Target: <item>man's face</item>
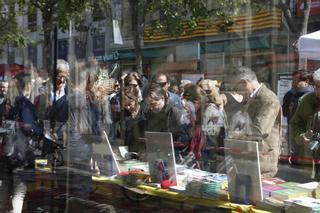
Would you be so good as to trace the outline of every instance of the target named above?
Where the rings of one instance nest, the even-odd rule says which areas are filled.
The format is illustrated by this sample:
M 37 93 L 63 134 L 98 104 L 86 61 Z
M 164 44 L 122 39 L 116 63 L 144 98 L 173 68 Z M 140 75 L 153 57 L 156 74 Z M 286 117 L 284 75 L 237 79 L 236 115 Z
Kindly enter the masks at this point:
M 0 85 L 0 96 L 5 96 L 7 94 L 9 83 L 7 82 L 1 82 Z
M 240 80 L 238 84 L 238 92 L 244 96 L 247 97 L 249 97 L 252 92 L 254 91 L 250 82 L 251 81 L 245 80 Z
M 167 93 L 170 85 L 166 76 L 165 75 L 161 75 L 156 79 L 155 80 L 155 84 L 157 84 L 163 88 Z
M 165 98 L 162 96 L 160 97 L 152 93 L 148 96 L 147 95 L 146 101 L 149 108 L 152 112 L 157 113 L 159 112 L 164 108 L 165 104 Z
M 66 80 L 67 81 L 65 76 L 60 74 L 58 74 L 57 77 L 57 83 L 56 81 L 57 85 L 57 88 L 60 89 L 64 88 L 66 84 Z

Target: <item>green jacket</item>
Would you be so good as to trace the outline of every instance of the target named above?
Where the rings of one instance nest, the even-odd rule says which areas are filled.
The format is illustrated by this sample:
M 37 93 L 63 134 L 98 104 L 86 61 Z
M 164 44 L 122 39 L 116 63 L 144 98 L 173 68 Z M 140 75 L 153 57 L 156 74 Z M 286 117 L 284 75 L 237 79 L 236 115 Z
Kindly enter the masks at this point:
M 299 144 L 303 145 L 303 135 L 307 130 L 311 123 L 314 115 L 318 110 L 317 109 L 316 96 L 314 92 L 312 92 L 303 97 L 293 117 L 290 122 L 289 126 L 290 130 L 290 139 L 293 141 L 297 144 Z

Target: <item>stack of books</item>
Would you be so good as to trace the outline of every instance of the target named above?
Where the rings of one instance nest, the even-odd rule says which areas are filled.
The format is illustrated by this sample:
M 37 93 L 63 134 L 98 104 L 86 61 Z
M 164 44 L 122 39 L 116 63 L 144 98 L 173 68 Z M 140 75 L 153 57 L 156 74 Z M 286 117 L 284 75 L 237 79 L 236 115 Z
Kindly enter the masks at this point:
M 290 199 L 284 201 L 285 207 L 285 211 L 289 213 L 305 213 L 316 212 L 320 212 L 320 200 L 308 197 L 300 197 L 302 198 Z

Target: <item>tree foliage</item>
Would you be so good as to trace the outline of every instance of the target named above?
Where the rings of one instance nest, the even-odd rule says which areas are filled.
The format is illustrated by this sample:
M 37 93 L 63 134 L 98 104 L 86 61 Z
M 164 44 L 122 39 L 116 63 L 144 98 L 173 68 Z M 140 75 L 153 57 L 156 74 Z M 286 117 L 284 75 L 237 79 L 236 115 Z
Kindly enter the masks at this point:
M 28 40 L 24 34 L 24 29 L 18 24 L 17 19 L 17 18 L 22 12 L 20 9 L 20 7 L 16 7 L 18 2 L 14 0 L 0 0 L 0 46 L 2 46 L 6 44 L 11 44 L 15 46 L 20 46 L 25 47 L 27 44 Z

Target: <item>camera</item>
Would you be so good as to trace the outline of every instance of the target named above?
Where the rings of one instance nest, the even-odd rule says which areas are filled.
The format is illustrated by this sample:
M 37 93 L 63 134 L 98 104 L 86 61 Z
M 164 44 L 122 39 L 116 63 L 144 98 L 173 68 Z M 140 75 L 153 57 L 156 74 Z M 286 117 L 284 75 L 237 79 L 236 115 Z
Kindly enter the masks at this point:
M 311 151 L 315 151 L 318 150 L 318 149 L 320 145 L 320 133 L 315 133 L 310 139 L 310 141 L 308 145 L 308 146 Z

